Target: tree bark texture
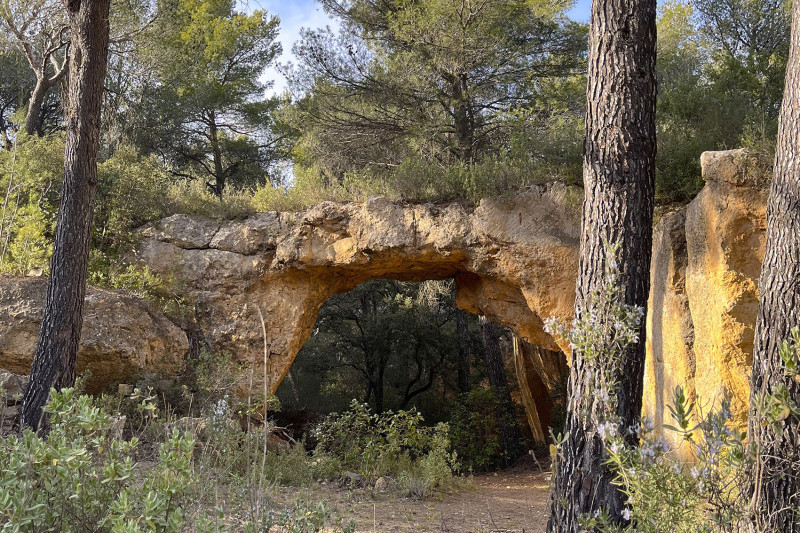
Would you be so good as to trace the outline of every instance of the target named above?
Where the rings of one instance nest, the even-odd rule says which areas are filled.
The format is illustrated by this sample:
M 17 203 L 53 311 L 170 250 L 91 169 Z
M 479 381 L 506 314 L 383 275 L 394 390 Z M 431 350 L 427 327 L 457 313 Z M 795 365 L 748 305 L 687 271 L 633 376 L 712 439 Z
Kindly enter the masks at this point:
M 61 195 L 50 275 L 42 324 L 32 366 L 30 383 L 24 397 L 21 418 L 22 425 L 39 429 L 42 418 L 42 409 L 47 400 L 51 387 L 60 388 L 72 386 L 75 381 L 77 353 L 81 331 L 91 228 L 97 179 L 97 155 L 99 147 L 100 116 L 109 45 L 109 0 L 65 0 L 71 27 L 71 43 L 69 92 L 63 190 Z
M 751 383 L 751 402 L 750 435 L 757 447 L 757 459 L 752 480 L 754 517 L 757 531 L 780 532 L 800 532 L 800 417 L 790 414 L 783 422 L 782 432 L 776 432 L 771 424 L 762 424 L 763 418 L 757 407 L 764 395 L 775 394 L 778 385 L 785 385 L 793 402 L 800 406 L 800 382 L 785 375 L 778 348 L 782 341 L 790 339 L 792 326 L 800 326 L 800 0 L 794 3 L 790 53 L 779 125 L 774 173 L 768 204 L 766 249 L 759 282 L 760 306 L 757 319 Z
M 511 466 L 522 454 L 521 436 L 509 387 L 499 340 L 500 332 L 500 327 L 488 321 L 485 316 L 480 316 L 480 322 L 485 359 L 490 386 L 494 391 L 497 403 L 498 428 L 504 456 L 504 466 Z
M 656 0 L 594 0 L 591 8 L 586 135 L 584 146 L 584 178 L 583 231 L 575 307 L 578 318 L 591 307 L 591 296 L 604 281 L 604 269 L 613 259 L 621 273 L 626 303 L 646 309 L 651 255 L 656 143 L 655 117 L 656 99 L 655 63 L 656 55 Z M 577 533 L 580 529 L 578 519 L 602 508 L 620 523 L 625 497 L 612 483 L 612 476 L 604 463 L 604 444 L 597 431 L 597 422 L 589 414 L 597 397 L 590 388 L 593 374 L 603 364 L 604 378 L 615 387 L 616 412 L 623 427 L 638 425 L 642 404 L 645 339 L 643 318 L 638 343 L 629 348 L 623 358 L 614 362 L 584 359 L 578 351 L 573 352 L 568 387 L 568 412 L 565 430 L 566 438 L 559 453 L 552 489 L 549 531 Z M 609 246 L 619 243 L 615 258 L 608 257 Z

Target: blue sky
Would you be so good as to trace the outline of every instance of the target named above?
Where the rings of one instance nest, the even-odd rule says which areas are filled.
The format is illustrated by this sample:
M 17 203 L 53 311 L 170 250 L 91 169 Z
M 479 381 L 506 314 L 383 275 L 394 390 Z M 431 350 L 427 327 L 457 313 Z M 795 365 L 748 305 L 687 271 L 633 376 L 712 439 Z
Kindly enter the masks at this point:
M 240 0 L 249 9 L 264 9 L 271 14 L 279 15 L 281 22 L 281 28 L 279 38 L 283 46 L 283 53 L 278 62 L 283 63 L 294 60 L 291 51 L 292 46 L 299 36 L 299 31 L 302 27 L 309 28 L 320 28 L 333 23 L 315 0 Z M 588 22 L 591 0 L 577 0 L 576 4 L 568 14 L 572 19 Z M 265 73 L 264 78 L 274 80 L 274 85 L 269 93 L 281 93 L 286 86 L 286 81 L 276 68 L 271 68 Z

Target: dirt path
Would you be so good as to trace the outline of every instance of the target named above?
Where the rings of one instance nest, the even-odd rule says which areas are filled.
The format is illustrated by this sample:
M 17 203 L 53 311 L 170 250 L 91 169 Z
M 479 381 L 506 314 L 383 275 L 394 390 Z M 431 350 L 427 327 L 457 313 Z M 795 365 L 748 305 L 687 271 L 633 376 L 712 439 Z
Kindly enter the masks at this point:
M 474 476 L 474 488 L 436 499 L 418 501 L 402 498 L 394 498 L 369 491 L 353 491 L 331 487 L 318 486 L 296 492 L 290 491 L 282 492 L 281 499 L 298 496 L 326 500 L 333 505 L 341 516 L 356 521 L 358 532 L 377 533 L 391 532 L 408 533 L 421 531 L 451 533 L 544 533 L 548 514 L 549 495 L 546 477 L 549 473 L 542 474 L 533 462 L 527 460 L 508 470 L 493 474 Z

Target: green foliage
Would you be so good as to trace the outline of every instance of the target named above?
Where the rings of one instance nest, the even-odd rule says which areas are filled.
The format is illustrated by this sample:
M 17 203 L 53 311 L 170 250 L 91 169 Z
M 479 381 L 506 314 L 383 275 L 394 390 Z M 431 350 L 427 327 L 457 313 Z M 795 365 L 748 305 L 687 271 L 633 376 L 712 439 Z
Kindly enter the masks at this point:
M 266 100 L 263 95 L 267 85 L 259 81 L 262 74 L 282 49 L 276 41 L 279 21 L 262 10 L 247 12 L 237 10 L 236 2 L 229 0 L 163 0 L 158 2 L 159 15 L 151 28 L 140 37 L 142 59 L 155 75 L 144 88 L 139 110 L 140 128 L 132 133 L 137 145 L 148 152 L 164 155 L 177 175 L 199 179 L 218 195 L 222 195 L 227 183 L 252 186 L 264 182 L 281 140 L 271 137 L 270 122 L 277 100 Z
M 119 441 L 110 439 L 107 433 L 112 421 L 103 411 L 94 406 L 88 396 L 76 397 L 72 388 L 58 393 L 53 390 L 45 411 L 50 414 L 51 430 L 46 439 L 27 429 L 20 437 L 13 435 L 0 440 L 0 515 L 7 518 L 5 531 L 143 531 L 138 526 L 132 529 L 130 524 L 146 524 L 164 531 L 180 531 L 183 521 L 180 496 L 185 493 L 191 480 L 190 465 L 194 443 L 190 437 L 175 432 L 161 448 L 158 463 L 139 487 L 134 472 L 134 453 L 139 444 L 139 440 Z
M 500 468 L 503 464 L 503 452 L 498 431 L 497 413 L 498 409 L 498 401 L 492 388 L 476 388 L 453 405 L 449 422 L 450 436 L 454 450 L 457 454 L 462 468 L 476 472 L 482 472 Z
M 11 43 L 0 37 L 0 70 L 3 74 L 0 84 L 0 148 L 8 150 L 12 148 L 12 138 L 22 118 L 19 114 L 24 108 L 32 90 L 35 79 L 23 55 Z
M 579 76 L 585 51 L 586 26 L 569 22 L 563 16 L 568 2 L 495 1 L 473 11 L 452 0 L 436 0 L 412 3 L 325 0 L 323 7 L 343 24 L 338 37 L 328 30 L 306 31 L 296 49 L 301 63 L 291 74 L 293 88 L 303 95 L 294 106 L 282 110 L 281 119 L 299 139 L 292 154 L 297 176 L 309 174 L 331 192 L 345 191 L 350 198 L 377 193 L 413 201 L 478 197 L 510 190 L 535 180 L 579 174 L 580 117 L 583 97 Z M 552 150 L 554 157 L 543 160 L 542 152 Z
M 21 135 L 11 151 L 0 152 L 0 193 L 3 202 L 0 208 L 0 273 L 24 275 L 37 270 L 48 272 L 52 237 L 54 233 L 63 164 L 64 145 L 60 138 L 40 138 Z
M 782 95 L 789 40 L 789 4 L 781 0 L 766 1 L 736 0 L 721 2 L 714 0 L 672 0 L 659 6 L 657 71 L 659 80 L 658 118 L 657 193 L 662 201 L 686 201 L 691 199 L 703 185 L 698 159 L 703 151 L 747 147 L 770 156 L 774 151 L 778 112 Z
M 331 521 L 332 517 L 332 513 L 324 501 L 313 504 L 304 500 L 297 499 L 292 509 L 284 509 L 274 521 L 274 525 L 279 527 L 287 533 L 314 533 L 323 531 L 327 523 Z M 351 522 L 342 528 L 342 533 L 353 533 L 355 530 L 355 524 Z M 265 530 L 269 531 L 272 525 L 268 525 Z
M 321 309 L 314 334 L 302 349 L 290 374 L 278 390 L 278 395 L 288 404 L 325 413 L 346 408 L 350 398 L 361 397 L 379 412 L 386 408 L 405 409 L 414 404 L 430 420 L 440 420 L 447 417 L 442 411 L 439 390 L 455 390 L 455 367 L 459 346 L 456 325 L 453 281 L 431 281 L 423 283 L 406 283 L 382 280 L 374 280 L 360 285 L 350 292 L 332 297 Z M 474 348 L 473 353 L 481 353 L 476 339 L 469 339 Z
M 72 388 L 59 392 L 52 391 L 45 410 L 50 416 L 50 431 L 46 439 L 27 429 L 21 436 L 11 435 L 0 439 L 0 531 L 18 533 L 44 531 L 94 533 L 126 533 L 199 531 L 220 532 L 237 531 L 299 533 L 330 531 L 353 532 L 354 524 L 345 524 L 325 502 L 313 503 L 300 499 L 286 509 L 275 509 L 263 497 L 269 484 L 251 484 L 253 475 L 259 474 L 263 437 L 251 442 L 238 426 L 230 432 L 230 410 L 210 415 L 210 429 L 200 442 L 193 434 L 165 427 L 153 462 L 145 466 L 136 462 L 150 443 L 135 437 L 128 440 L 117 440 L 108 432 L 113 420 L 87 396 L 79 396 Z M 287 473 L 301 467 L 310 472 L 311 462 L 299 445 L 287 455 L 269 454 L 276 470 Z M 249 472 L 241 473 L 215 467 L 211 458 L 245 454 L 238 447 L 243 444 L 249 447 Z M 209 502 L 208 486 L 228 491 L 229 503 L 223 507 L 214 495 Z M 137 393 L 143 411 L 155 411 L 150 397 Z M 254 435 L 266 434 L 255 430 Z
M 367 406 L 354 400 L 349 411 L 330 415 L 313 431 L 318 443 L 315 455 L 325 454 L 337 458 L 345 468 L 349 468 L 369 479 L 387 476 L 395 477 L 408 492 L 421 497 L 436 488 L 447 488 L 457 468 L 457 455 L 450 451 L 449 430 L 446 424 L 441 423 L 433 427 L 424 426 L 422 416 L 414 410 L 372 414 Z
M 732 428 L 732 416 L 728 402 L 723 402 L 719 410 L 710 412 L 695 425 L 687 421 L 695 407 L 687 401 L 679 387 L 675 392 L 671 412 L 677 426 L 664 426 L 682 437 L 692 459 L 686 462 L 677 461 L 665 440 L 655 438 L 647 421 L 638 431 L 642 441 L 636 446 L 628 445 L 620 436 L 607 441 L 607 461 L 615 475 L 615 482 L 627 496 L 627 506 L 623 515 L 632 522 L 626 527 L 616 526 L 606 514 L 584 519 L 584 527 L 609 532 L 623 531 L 649 533 L 668 531 L 683 532 L 739 532 L 738 524 L 747 517 L 747 501 L 743 496 L 746 485 L 745 471 L 752 463 L 752 456 L 746 453 L 746 435 Z

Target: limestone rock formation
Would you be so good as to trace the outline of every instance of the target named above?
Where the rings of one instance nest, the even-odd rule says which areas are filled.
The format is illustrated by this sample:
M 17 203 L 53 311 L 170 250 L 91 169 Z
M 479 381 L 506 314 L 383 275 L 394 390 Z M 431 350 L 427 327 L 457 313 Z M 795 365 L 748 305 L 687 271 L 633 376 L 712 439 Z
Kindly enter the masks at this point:
M 91 392 L 102 389 L 107 384 L 127 379 L 137 372 L 145 370 L 152 371 L 176 372 L 180 367 L 189 347 L 186 334 L 160 313 L 154 310 L 146 301 L 117 292 L 88 287 L 85 301 L 83 330 L 78 357 L 78 372 L 92 371 L 86 389 Z M 26 278 L 0 277 L 0 368 L 19 374 L 25 374 L 29 372 L 39 332 L 47 281 L 43 278 Z
M 511 328 L 525 343 L 516 363 L 528 391 L 529 420 L 544 423 L 550 417 L 548 395 L 566 374 L 565 359 L 556 342 L 542 330 L 543 319 L 553 316 L 566 321 L 572 319 L 579 248 L 581 192 L 558 184 L 539 185 L 513 198 L 485 200 L 472 211 L 460 205 L 398 205 L 380 197 L 361 203 L 322 203 L 304 213 L 261 213 L 242 220 L 218 222 L 179 214 L 146 227 L 137 260 L 148 265 L 153 273 L 173 279 L 196 308 L 196 327 L 212 350 L 231 353 L 240 361 L 257 365 L 259 378 L 275 390 L 313 328 L 320 306 L 331 296 L 374 278 L 414 281 L 455 277 L 459 307 Z M 740 150 L 705 153 L 702 162 L 705 189 L 686 207 L 664 217 L 655 229 L 647 339 L 648 358 L 645 388 L 645 407 L 660 427 L 675 386 L 680 384 L 705 410 L 728 395 L 740 423 L 746 414 L 753 331 L 758 302 L 757 281 L 763 252 L 768 164 L 758 157 Z
M 701 161 L 705 188 L 687 207 L 663 219 L 655 229 L 648 321 L 648 358 L 645 391 L 646 410 L 658 424 L 672 422 L 664 405 L 671 403 L 674 387 L 679 384 L 704 412 L 719 405 L 723 398 L 730 398 L 733 414 L 739 426 L 745 429 L 749 398 L 749 371 L 752 364 L 753 336 L 758 307 L 757 285 L 764 251 L 769 172 L 769 162 L 744 150 L 704 153 Z
M 257 363 L 260 377 L 275 390 L 312 330 L 320 307 L 333 294 L 347 291 L 368 280 L 379 278 L 415 281 L 456 277 L 459 306 L 509 327 L 527 341 L 557 351 L 555 341 L 542 330 L 543 319 L 554 315 L 565 320 L 572 317 L 579 242 L 581 192 L 556 183 L 534 187 L 514 198 L 485 200 L 471 212 L 459 204 L 439 205 L 399 205 L 382 198 L 370 198 L 366 202 L 342 204 L 325 202 L 304 213 L 262 213 L 243 220 L 216 222 L 196 217 L 174 216 L 144 228 L 138 260 L 148 265 L 152 272 L 176 280 L 195 305 L 198 328 L 213 350 L 231 352 L 239 361 Z M 557 381 L 561 376 L 549 376 L 546 381 Z

